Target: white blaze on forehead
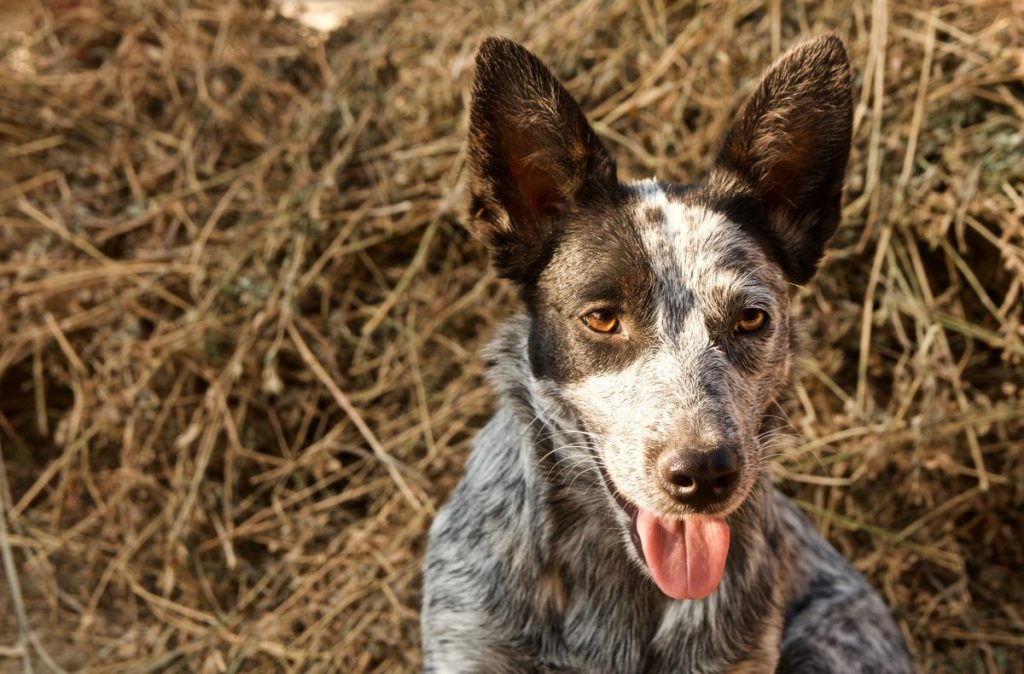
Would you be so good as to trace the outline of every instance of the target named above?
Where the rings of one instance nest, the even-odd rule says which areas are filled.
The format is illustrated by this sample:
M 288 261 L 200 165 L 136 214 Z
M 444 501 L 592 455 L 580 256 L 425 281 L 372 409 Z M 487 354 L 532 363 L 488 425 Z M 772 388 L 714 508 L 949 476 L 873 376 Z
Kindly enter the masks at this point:
M 757 268 L 768 262 L 751 237 L 739 226 L 723 214 L 703 207 L 671 200 L 661 185 L 653 181 L 644 181 L 634 185 L 640 198 L 636 208 L 636 221 L 641 224 L 641 235 L 659 285 L 658 310 L 661 326 L 673 330 L 673 341 L 682 336 L 674 333 L 682 327 L 684 332 L 701 333 L 702 320 L 687 320 L 684 327 L 668 319 L 674 310 L 701 309 L 706 298 L 743 294 L 762 297 L 766 305 L 772 302 L 771 294 L 754 275 L 755 269 L 741 269 L 736 265 L 737 253 L 742 252 Z M 702 334 L 688 334 L 685 339 L 699 341 Z M 685 301 L 695 306 L 682 307 Z
M 659 209 L 663 214 L 660 231 L 652 230 L 650 234 L 659 234 L 672 243 L 690 247 L 702 241 L 719 238 L 725 233 L 734 233 L 738 228 L 722 214 L 702 207 L 670 200 L 663 187 L 652 181 L 644 181 L 636 185 L 641 198 L 637 206 L 641 213 L 651 208 Z
M 732 247 L 748 244 L 749 240 L 745 232 L 723 214 L 703 207 L 670 200 L 663 187 L 653 181 L 644 181 L 634 185 L 641 197 L 637 206 L 637 221 L 646 224 L 641 236 L 657 272 L 683 273 L 691 283 L 698 281 L 700 275 L 710 275 L 718 281 L 724 273 L 736 276 L 735 271 L 715 263 Z M 659 222 L 649 222 L 652 209 L 660 216 Z

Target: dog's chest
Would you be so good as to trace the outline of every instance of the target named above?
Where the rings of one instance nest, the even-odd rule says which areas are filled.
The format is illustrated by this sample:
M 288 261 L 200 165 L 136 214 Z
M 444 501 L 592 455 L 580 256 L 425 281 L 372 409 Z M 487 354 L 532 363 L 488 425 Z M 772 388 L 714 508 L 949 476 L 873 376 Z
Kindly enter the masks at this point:
M 659 601 L 636 573 L 624 573 L 627 562 L 614 550 L 601 550 L 579 544 L 576 548 L 576 559 L 546 566 L 541 572 L 534 599 L 540 645 L 539 658 L 551 667 L 573 671 L 604 672 L 643 671 L 651 643 L 659 627 Z
M 771 630 L 766 632 L 767 648 L 759 649 L 749 658 L 739 662 L 723 659 L 721 651 L 712 645 L 718 641 L 709 634 L 709 626 L 702 611 L 695 611 L 685 618 L 657 609 L 652 601 L 638 599 L 637 588 L 627 588 L 622 591 L 606 588 L 597 594 L 587 594 L 587 599 L 569 600 L 561 613 L 548 606 L 545 612 L 547 622 L 543 629 L 545 636 L 537 659 L 555 671 L 601 674 L 628 672 L 689 672 L 693 674 L 766 674 L 774 671 L 778 652 L 779 632 Z
M 565 527 L 537 576 L 531 609 L 538 659 L 553 670 L 572 672 L 666 672 L 683 671 L 695 673 L 746 672 L 772 672 L 778 651 L 779 626 L 755 620 L 758 629 L 738 641 L 749 641 L 750 651 L 723 649 L 723 630 L 728 631 L 728 609 L 719 596 L 706 601 L 678 602 L 665 598 L 654 585 L 634 568 L 619 540 L 608 533 L 608 523 L 593 525 L 577 522 Z
M 636 571 L 625 551 L 625 545 L 608 531 L 608 521 L 601 524 L 580 523 L 565 528 L 552 550 L 551 561 L 543 566 L 535 586 L 534 613 L 540 638 L 539 659 L 553 669 L 574 672 L 659 672 L 666 671 L 711 672 L 722 671 L 722 663 L 709 645 L 713 639 L 715 611 L 709 602 L 673 602 L 657 591 L 652 582 Z

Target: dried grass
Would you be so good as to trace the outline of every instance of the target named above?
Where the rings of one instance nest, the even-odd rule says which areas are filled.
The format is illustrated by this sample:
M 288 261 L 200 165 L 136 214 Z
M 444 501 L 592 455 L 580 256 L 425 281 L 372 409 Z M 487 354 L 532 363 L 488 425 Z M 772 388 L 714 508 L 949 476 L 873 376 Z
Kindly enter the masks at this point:
M 495 323 L 515 310 L 512 292 L 485 270 L 485 253 L 461 230 L 463 108 L 474 46 L 481 35 L 498 31 L 528 43 L 565 78 L 630 177 L 697 178 L 735 106 L 773 56 L 800 36 L 835 29 L 847 38 L 857 75 L 856 137 L 845 222 L 819 280 L 800 294 L 812 338 L 807 368 L 788 407 L 794 440 L 778 471 L 783 486 L 886 596 L 925 671 L 1024 672 L 1024 313 L 1024 15 L 1014 1 L 912 3 L 750 0 L 668 6 L 660 0 L 565 3 L 378 2 L 325 40 L 259 4 L 202 0 L 53 0 L 29 33 L 0 35 L 0 559 L 0 669 L 120 671 L 414 671 L 418 665 L 419 562 L 430 518 L 456 481 L 473 435 L 493 407 L 476 351 Z

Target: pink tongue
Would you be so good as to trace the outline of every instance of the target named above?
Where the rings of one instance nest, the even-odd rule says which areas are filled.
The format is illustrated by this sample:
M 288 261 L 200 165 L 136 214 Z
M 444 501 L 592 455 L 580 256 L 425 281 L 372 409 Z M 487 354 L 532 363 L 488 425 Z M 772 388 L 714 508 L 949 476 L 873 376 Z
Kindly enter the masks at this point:
M 722 578 L 729 546 L 730 532 L 728 524 L 722 518 L 694 516 L 679 520 L 662 520 L 641 509 L 637 513 L 636 525 L 647 564 L 656 583 L 663 593 L 675 599 L 703 599 L 713 592 Z

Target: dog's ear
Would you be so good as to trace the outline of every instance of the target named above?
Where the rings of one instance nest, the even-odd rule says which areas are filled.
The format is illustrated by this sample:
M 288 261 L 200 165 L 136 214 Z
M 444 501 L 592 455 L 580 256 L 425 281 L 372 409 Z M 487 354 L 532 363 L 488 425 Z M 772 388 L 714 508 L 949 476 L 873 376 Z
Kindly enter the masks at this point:
M 476 60 L 476 71 L 471 104 L 468 149 L 471 199 L 470 206 L 471 229 L 489 246 L 498 274 L 522 284 L 530 283 L 542 269 L 557 240 L 559 222 L 569 211 L 609 196 L 617 185 L 614 163 L 571 96 L 539 59 L 521 46 L 504 38 L 489 37 L 482 42 Z
M 852 126 L 852 96 L 850 67 L 842 41 L 834 35 L 826 35 L 792 48 L 771 67 L 750 99 L 742 106 L 712 169 L 710 182 L 721 194 L 739 197 L 735 203 L 752 202 L 756 217 L 746 219 L 758 237 L 768 245 L 793 283 L 805 283 L 813 277 L 825 246 L 840 222 L 843 179 L 850 149 Z

